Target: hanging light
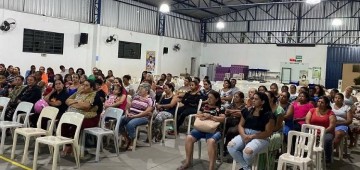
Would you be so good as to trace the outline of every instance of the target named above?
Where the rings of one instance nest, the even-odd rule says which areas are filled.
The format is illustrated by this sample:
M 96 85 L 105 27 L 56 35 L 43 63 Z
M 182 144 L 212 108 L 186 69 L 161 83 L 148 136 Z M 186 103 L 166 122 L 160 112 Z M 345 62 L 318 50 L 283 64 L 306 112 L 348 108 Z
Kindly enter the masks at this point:
M 342 20 L 338 18 L 334 18 L 336 19 L 333 19 L 332 24 L 334 26 L 338 26 L 342 25 Z
M 216 25 L 216 28 L 221 30 L 222 29 L 226 28 L 225 27 L 225 23 L 222 21 L 218 21 Z
M 160 8 L 159 9 L 160 12 L 165 13 L 169 13 L 170 12 L 170 8 L 168 4 L 161 4 Z
M 317 4 L 321 2 L 321 0 L 306 0 L 306 3 L 311 4 Z

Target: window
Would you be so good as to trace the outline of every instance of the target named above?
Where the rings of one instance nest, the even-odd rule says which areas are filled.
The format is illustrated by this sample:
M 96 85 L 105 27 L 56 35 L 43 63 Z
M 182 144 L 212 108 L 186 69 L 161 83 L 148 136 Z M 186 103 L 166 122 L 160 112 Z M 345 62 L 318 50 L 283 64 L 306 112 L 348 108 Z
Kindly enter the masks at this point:
M 360 72 L 360 65 L 354 64 L 353 67 L 352 72 Z
M 45 31 L 36 30 L 28 29 L 24 29 L 23 48 L 23 52 L 41 53 L 52 54 L 63 54 L 64 38 L 64 34 L 62 33 L 49 32 Z
M 138 59 L 141 59 L 141 44 L 139 43 L 135 43 L 129 42 L 119 41 L 118 56 L 118 58 Z

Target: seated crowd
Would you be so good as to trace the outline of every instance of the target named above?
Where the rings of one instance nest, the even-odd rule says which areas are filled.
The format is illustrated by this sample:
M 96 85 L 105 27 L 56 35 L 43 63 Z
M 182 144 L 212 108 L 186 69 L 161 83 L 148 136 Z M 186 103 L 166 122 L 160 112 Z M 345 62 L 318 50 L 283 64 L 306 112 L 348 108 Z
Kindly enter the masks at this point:
M 110 69 L 106 77 L 98 68 L 93 68 L 91 75 L 86 76 L 84 69 L 80 68 L 75 71 L 72 67 L 66 70 L 64 66 L 60 66 L 61 72 L 55 75 L 52 68 L 40 67 L 38 72 L 33 64 L 23 78 L 20 73 L 20 68 L 11 66 L 6 68 L 4 64 L 0 64 L 0 97 L 10 97 L 10 102 L 6 111 L 5 120 L 11 120 L 18 103 L 25 101 L 35 103 L 42 99 L 49 105 L 59 109 L 58 120 L 64 112 L 78 112 L 85 116 L 81 129 L 98 126 L 101 116 L 105 109 L 113 107 L 125 110 L 120 123 L 120 132 L 123 138 L 124 150 L 137 146 L 132 146 L 136 133 L 136 127 L 150 123 L 150 117 L 154 118 L 152 127 L 153 139 L 156 143 L 162 139 L 163 120 L 177 117 L 175 131 L 166 131 L 169 135 L 179 132 L 187 117 L 193 115 L 200 120 L 211 120 L 219 124 L 214 131 L 202 131 L 195 127 L 187 136 L 185 140 L 186 159 L 178 169 L 187 169 L 191 165 L 194 143 L 203 138 L 206 139 L 210 164 L 209 169 L 214 169 L 217 155 L 217 143 L 224 138 L 225 151 L 219 154 L 230 155 L 245 170 L 251 169 L 252 163 L 256 155 L 267 147 L 271 152 L 270 169 L 274 169 L 274 163 L 279 154 L 285 152 L 281 148 L 287 141 L 288 132 L 292 130 L 300 131 L 303 123 L 325 127 L 324 151 L 327 165 L 331 163 L 333 149 L 338 147 L 345 136 L 350 135 L 350 146 L 356 145 L 355 136 L 360 130 L 349 128 L 357 109 L 353 105 L 358 101 L 352 94 L 352 88 L 348 86 L 343 94 L 336 89 L 327 94 L 323 86 L 317 85 L 313 87 L 300 87 L 298 91 L 295 85 L 281 87 L 280 92 L 277 83 L 272 83 L 269 90 L 264 86 L 249 89 L 246 95 L 237 88 L 235 79 L 224 80 L 222 89 L 218 91 L 212 90 L 211 81 L 206 77 L 201 82 L 199 78 L 184 77 L 184 85 L 176 90 L 171 74 L 162 74 L 159 80 L 155 81 L 153 75 L 145 71 L 142 74 L 139 87 L 135 89 L 131 83 L 131 75 L 125 75 L 121 78 L 114 76 Z M 62 131 L 64 137 L 73 137 L 76 128 L 63 125 Z M 35 127 L 39 114 L 33 114 L 30 118 L 30 125 Z M 62 154 L 71 154 L 72 148 L 67 145 Z M 261 160 L 259 164 L 260 169 L 264 169 L 265 166 Z

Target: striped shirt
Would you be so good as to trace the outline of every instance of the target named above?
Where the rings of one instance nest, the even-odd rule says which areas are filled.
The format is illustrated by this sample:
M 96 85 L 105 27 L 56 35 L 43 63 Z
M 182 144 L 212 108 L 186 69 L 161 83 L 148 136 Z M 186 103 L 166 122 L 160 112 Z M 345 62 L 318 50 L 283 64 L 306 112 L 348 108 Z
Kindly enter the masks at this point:
M 135 96 L 132 101 L 131 103 L 130 112 L 130 113 L 137 114 L 138 114 L 144 111 L 149 107 L 152 107 L 153 105 L 153 101 L 150 97 L 144 98 L 139 97 L 141 96 Z

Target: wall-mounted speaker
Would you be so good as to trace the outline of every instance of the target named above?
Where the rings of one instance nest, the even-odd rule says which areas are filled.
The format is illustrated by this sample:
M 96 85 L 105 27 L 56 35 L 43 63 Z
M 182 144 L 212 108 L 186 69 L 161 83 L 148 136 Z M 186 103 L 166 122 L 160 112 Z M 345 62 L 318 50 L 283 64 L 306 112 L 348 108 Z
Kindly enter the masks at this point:
M 81 33 L 80 36 L 79 46 L 85 44 L 89 43 L 88 42 L 88 33 Z
M 163 54 L 168 54 L 168 47 L 164 47 L 163 50 Z

